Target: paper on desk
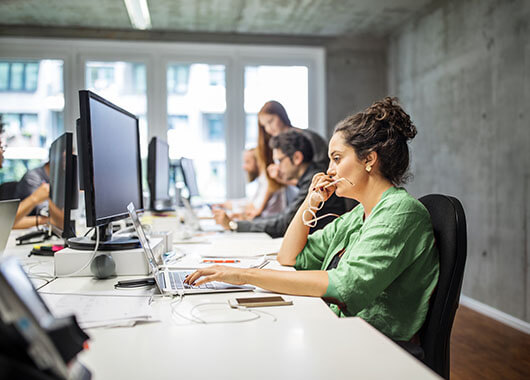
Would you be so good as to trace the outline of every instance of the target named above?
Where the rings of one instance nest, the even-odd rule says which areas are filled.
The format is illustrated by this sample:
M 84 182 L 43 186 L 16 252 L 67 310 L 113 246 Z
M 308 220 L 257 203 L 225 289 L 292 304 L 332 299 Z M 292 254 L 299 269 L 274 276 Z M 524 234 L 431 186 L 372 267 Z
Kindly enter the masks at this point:
M 164 264 L 164 266 L 170 269 L 196 269 L 208 267 L 214 265 L 223 265 L 240 268 L 249 268 L 258 267 L 265 262 L 264 257 L 258 257 L 240 258 L 236 259 L 234 263 L 226 263 L 204 262 L 206 260 L 210 259 L 210 257 L 206 258 L 205 258 L 195 254 L 191 255 L 188 255 L 176 261 L 171 261 Z M 212 261 L 215 261 L 215 258 L 211 258 Z M 219 257 L 221 260 L 225 257 Z
M 40 293 L 49 308 L 56 317 L 60 317 L 75 314 L 77 321 L 82 328 L 110 327 L 125 326 L 131 326 L 138 321 L 146 321 L 151 319 L 152 313 L 148 296 L 114 296 L 106 294 L 95 295 L 93 294 L 82 295 L 70 294 L 62 294 Z
M 279 238 L 267 240 L 245 240 L 228 238 L 226 239 L 214 240 L 211 245 L 198 252 L 202 257 L 229 257 L 233 258 L 250 257 L 258 257 L 260 256 L 278 254 L 283 238 Z

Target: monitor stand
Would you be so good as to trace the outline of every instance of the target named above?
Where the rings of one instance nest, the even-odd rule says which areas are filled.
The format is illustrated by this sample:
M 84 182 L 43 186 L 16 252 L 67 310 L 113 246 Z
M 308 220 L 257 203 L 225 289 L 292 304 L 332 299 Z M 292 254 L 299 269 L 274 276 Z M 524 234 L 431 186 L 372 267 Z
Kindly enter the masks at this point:
M 141 247 L 140 241 L 136 238 L 126 235 L 122 237 L 112 235 L 112 226 L 110 223 L 101 226 L 97 226 L 99 233 L 99 240 L 98 251 L 128 250 Z M 75 237 L 67 240 L 67 246 L 75 250 L 94 250 L 96 243 L 96 232 L 90 237 Z

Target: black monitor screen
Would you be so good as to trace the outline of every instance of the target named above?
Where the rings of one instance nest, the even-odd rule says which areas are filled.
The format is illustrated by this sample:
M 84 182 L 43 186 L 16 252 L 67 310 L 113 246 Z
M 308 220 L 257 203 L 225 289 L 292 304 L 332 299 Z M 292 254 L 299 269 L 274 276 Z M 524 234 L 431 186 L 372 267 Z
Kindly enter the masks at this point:
M 79 149 L 84 171 L 84 179 L 85 197 L 90 197 L 92 211 L 87 209 L 87 226 L 101 225 L 111 221 L 128 217 L 127 206 L 131 201 L 139 209 L 143 209 L 138 117 L 120 108 L 100 97 L 88 91 L 80 91 L 81 119 L 81 125 L 83 137 L 88 140 L 88 148 Z
M 54 141 L 51 146 L 49 151 L 50 163 L 50 200 L 49 204 L 50 222 L 54 231 L 58 231 L 58 235 L 65 237 L 70 237 L 75 236 L 75 228 L 71 221 L 70 214 L 71 210 L 77 208 L 78 191 L 77 180 L 77 162 L 76 158 L 73 154 L 73 133 L 66 132 Z
M 154 137 L 151 142 L 149 148 L 149 155 L 148 160 L 151 165 L 148 175 L 151 188 L 151 197 L 155 200 L 167 200 L 170 198 L 169 193 L 169 177 L 170 173 L 169 156 L 169 147 L 167 143 L 158 138 Z
M 189 192 L 189 196 L 191 197 L 200 195 L 199 192 L 196 178 L 196 174 L 193 162 L 192 160 L 184 157 L 181 157 L 180 163 L 185 183 L 186 186 Z

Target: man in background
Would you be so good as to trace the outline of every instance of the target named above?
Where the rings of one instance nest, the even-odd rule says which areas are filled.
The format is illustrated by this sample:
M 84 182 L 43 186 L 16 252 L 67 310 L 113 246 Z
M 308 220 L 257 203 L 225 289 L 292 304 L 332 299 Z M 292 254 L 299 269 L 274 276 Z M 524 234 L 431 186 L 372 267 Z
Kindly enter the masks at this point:
M 282 180 L 296 182 L 299 191 L 296 197 L 288 204 L 286 209 L 271 217 L 258 217 L 251 221 L 242 220 L 238 221 L 233 220 L 222 210 L 214 210 L 214 215 L 216 222 L 228 230 L 240 232 L 265 232 L 274 238 L 283 236 L 296 212 L 306 197 L 313 177 L 316 173 L 325 172 L 328 168 L 313 161 L 313 151 L 311 143 L 307 137 L 295 130 L 289 130 L 271 138 L 270 146 L 273 150 L 274 163 L 279 167 L 279 175 Z M 329 213 L 341 215 L 345 212 L 345 202 L 333 194 L 326 202 L 317 215 L 324 215 Z M 322 220 L 311 231 L 322 228 L 334 219 L 330 217 Z

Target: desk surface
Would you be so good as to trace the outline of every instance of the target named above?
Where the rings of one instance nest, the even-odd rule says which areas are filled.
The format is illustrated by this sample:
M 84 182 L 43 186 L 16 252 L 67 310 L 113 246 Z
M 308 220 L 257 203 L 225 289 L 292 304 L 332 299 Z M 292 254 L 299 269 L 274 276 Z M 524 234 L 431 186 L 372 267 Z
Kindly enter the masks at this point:
M 338 318 L 320 298 L 283 296 L 293 300 L 293 305 L 256 309 L 261 318 L 246 322 L 230 323 L 196 324 L 171 314 L 172 306 L 185 316 L 195 306 L 200 305 L 196 310 L 204 319 L 225 321 L 246 318 L 247 312 L 229 309 L 227 299 L 239 296 L 258 296 L 264 293 L 220 293 L 186 296 L 177 304 L 174 299 L 157 297 L 150 306 L 159 322 L 142 323 L 130 328 L 92 329 L 87 331 L 91 338 L 88 349 L 80 354 L 79 359 L 93 372 L 93 379 L 172 379 L 183 377 L 191 379 L 207 378 L 222 379 L 325 379 L 383 379 L 438 379 L 432 371 L 406 353 L 360 318 Z M 110 291 L 117 279 L 95 281 L 92 277 L 58 278 L 46 285 L 44 280 L 34 279 L 35 284 L 44 292 L 60 293 L 67 292 L 80 293 Z M 6 255 L 15 255 L 22 259 L 30 273 L 53 274 L 53 257 L 26 257 L 30 246 L 14 247 L 14 237 L 18 232 L 13 232 L 6 250 Z

